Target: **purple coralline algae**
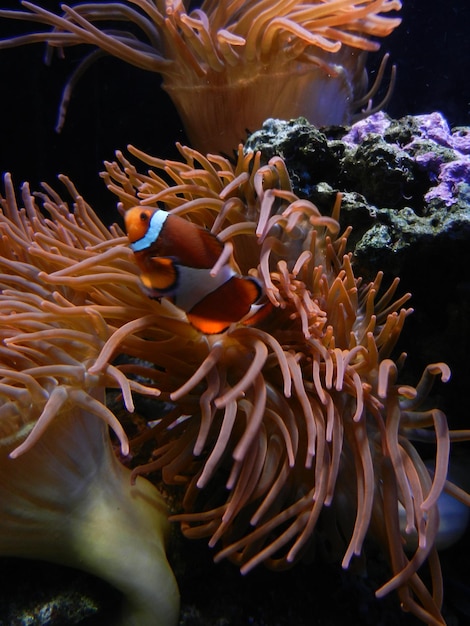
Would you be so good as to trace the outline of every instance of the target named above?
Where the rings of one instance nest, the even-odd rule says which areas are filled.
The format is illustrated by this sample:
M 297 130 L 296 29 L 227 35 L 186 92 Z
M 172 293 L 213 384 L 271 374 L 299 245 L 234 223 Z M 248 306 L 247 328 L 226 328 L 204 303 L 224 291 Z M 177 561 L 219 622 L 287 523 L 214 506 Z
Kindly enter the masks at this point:
M 470 157 L 464 157 L 448 163 L 441 164 L 438 177 L 439 183 L 428 192 L 425 196 L 426 203 L 434 200 L 441 200 L 448 206 L 452 206 L 462 192 L 469 201 L 470 199 L 469 194 L 470 174 Z

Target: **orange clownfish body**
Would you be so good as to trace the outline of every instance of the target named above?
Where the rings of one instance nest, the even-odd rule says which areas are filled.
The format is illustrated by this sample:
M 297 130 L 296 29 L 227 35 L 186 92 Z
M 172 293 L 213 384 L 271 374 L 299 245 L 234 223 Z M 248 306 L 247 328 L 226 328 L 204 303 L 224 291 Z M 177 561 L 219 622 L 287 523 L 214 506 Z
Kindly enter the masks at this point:
M 238 276 L 229 263 L 223 264 L 214 276 L 211 271 L 222 253 L 224 244 L 209 231 L 178 216 L 156 208 L 134 207 L 126 212 L 124 218 L 130 245 L 141 272 L 141 280 L 145 293 L 152 298 L 168 297 L 176 306 L 185 311 L 190 322 L 199 330 L 207 334 L 223 332 L 231 323 L 239 321 L 250 313 L 251 308 L 261 295 L 260 287 L 256 279 Z

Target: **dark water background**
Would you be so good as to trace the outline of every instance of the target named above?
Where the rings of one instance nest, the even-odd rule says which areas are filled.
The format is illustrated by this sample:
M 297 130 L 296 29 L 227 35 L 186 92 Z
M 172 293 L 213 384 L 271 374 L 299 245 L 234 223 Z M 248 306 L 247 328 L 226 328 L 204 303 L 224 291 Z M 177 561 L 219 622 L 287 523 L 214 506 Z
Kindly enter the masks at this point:
M 0 52 L 0 172 L 11 171 L 17 183 L 28 179 L 35 188 L 42 179 L 54 184 L 56 173 L 63 172 L 70 176 L 86 198 L 113 218 L 115 201 L 105 189 L 97 174 L 102 168 L 103 159 L 112 159 L 115 149 L 124 149 L 128 142 L 161 157 L 175 157 L 174 141 L 185 141 L 184 131 L 167 95 L 159 86 L 160 80 L 158 75 L 133 68 L 115 59 L 106 58 L 97 62 L 79 83 L 73 95 L 64 129 L 60 136 L 54 132 L 58 104 L 63 85 L 85 52 L 84 47 L 66 50 L 66 61 L 55 59 L 51 68 L 42 63 L 44 46 L 40 44 Z M 381 53 L 370 57 L 370 67 L 376 66 L 383 53 L 388 50 L 398 67 L 397 85 L 387 112 L 396 117 L 439 110 L 447 117 L 451 125 L 470 125 L 470 40 L 468 35 L 470 23 L 470 3 L 466 0 L 454 0 L 448 3 L 443 0 L 404 0 L 402 12 L 403 22 L 394 34 L 383 41 Z M 31 30 L 27 23 L 4 21 L 0 22 L 0 37 Z M 19 8 L 17 0 L 0 0 L 0 6 L 7 8 Z M 52 9 L 60 4 L 55 0 L 42 0 L 42 5 Z

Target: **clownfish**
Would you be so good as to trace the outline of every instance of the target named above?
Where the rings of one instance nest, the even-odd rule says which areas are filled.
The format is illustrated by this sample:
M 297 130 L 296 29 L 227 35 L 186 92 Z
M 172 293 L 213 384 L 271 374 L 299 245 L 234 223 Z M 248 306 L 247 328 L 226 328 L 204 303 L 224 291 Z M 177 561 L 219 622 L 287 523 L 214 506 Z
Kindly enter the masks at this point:
M 124 219 L 129 242 L 141 274 L 140 278 L 144 292 L 151 298 L 158 299 L 166 297 L 185 312 L 192 325 L 205 334 L 220 333 L 227 329 L 231 323 L 240 321 L 248 315 L 261 295 L 261 287 L 255 278 L 239 276 L 228 262 L 223 264 L 214 275 L 210 272 L 223 252 L 224 245 L 216 236 L 206 229 L 161 209 L 137 206 L 126 211 Z

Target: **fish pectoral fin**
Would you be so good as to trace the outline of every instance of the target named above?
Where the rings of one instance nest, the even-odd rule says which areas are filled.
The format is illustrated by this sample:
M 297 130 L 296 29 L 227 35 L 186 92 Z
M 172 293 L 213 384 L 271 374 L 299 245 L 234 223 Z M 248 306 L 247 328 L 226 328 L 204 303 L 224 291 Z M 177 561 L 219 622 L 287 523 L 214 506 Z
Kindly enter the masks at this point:
M 144 287 L 148 290 L 162 295 L 166 292 L 172 291 L 176 288 L 178 279 L 178 269 L 173 259 L 169 257 L 152 257 L 150 265 L 146 272 L 142 273 L 141 277 L 141 281 Z
M 191 309 L 187 314 L 189 320 L 197 329 L 207 334 L 212 334 L 222 332 L 228 328 L 231 323 L 240 321 L 249 312 L 252 305 L 261 296 L 261 289 L 256 279 L 234 276 L 206 296 Z

